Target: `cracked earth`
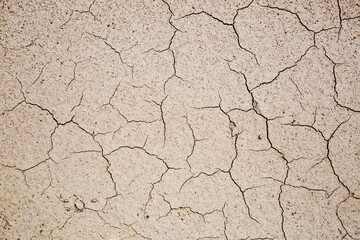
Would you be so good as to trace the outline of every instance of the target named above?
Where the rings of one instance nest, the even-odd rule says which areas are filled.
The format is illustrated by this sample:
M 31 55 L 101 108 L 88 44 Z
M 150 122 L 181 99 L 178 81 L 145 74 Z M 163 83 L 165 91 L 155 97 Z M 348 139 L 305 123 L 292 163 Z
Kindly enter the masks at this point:
M 266 239 L 360 239 L 360 3 L 355 0 L 287 1 L 283 0 L 175 1 L 112 1 L 102 0 L 66 1 L 0 0 L 0 17 L 0 239 Z

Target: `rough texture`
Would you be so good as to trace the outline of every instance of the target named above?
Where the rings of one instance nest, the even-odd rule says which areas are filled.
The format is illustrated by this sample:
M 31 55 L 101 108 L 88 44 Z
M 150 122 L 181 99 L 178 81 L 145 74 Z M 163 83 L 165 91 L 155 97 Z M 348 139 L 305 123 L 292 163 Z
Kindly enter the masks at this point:
M 0 7 L 0 239 L 200 239 L 360 239 L 360 3 L 354 0 L 287 1 L 283 0 L 178 1 L 166 0 L 107 1 L 103 0 L 71 1 L 2 0 Z

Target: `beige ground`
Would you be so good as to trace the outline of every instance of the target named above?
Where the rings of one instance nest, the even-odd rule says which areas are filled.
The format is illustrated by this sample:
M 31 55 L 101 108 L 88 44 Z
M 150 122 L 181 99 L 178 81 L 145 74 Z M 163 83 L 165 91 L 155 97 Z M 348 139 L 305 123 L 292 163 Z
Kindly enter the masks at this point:
M 356 0 L 313 0 L 295 1 L 276 0 L 150 1 L 66 0 L 62 1 L 0 0 L 0 239 L 277 239 L 360 239 L 360 2 Z

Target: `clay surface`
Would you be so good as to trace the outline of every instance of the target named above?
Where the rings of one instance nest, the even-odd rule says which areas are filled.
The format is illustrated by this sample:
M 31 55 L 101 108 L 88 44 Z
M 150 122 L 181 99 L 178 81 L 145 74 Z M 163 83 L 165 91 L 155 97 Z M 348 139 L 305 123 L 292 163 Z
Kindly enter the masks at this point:
M 104 0 L 64 1 L 0 0 L 0 240 L 145 239 L 189 239 L 193 240 L 208 239 L 237 240 L 242 239 L 360 239 L 360 3 L 355 0 L 227 0 L 198 1 L 194 0 L 144 0 L 126 1 Z

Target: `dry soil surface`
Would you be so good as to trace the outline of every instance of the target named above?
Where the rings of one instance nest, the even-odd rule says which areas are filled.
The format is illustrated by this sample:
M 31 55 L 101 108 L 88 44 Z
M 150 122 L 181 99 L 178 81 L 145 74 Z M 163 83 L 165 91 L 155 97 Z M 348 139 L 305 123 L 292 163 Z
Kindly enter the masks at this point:
M 0 0 L 0 239 L 108 239 L 230 239 L 360 239 L 360 2 L 356 0 L 308 0 L 304 1 L 268 0 L 155 1 L 65 0 Z

